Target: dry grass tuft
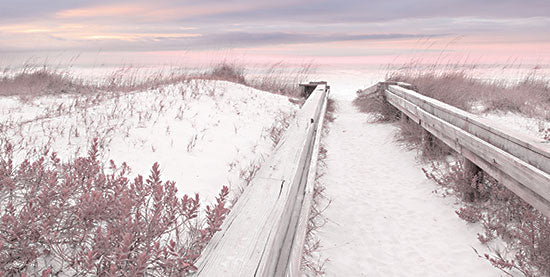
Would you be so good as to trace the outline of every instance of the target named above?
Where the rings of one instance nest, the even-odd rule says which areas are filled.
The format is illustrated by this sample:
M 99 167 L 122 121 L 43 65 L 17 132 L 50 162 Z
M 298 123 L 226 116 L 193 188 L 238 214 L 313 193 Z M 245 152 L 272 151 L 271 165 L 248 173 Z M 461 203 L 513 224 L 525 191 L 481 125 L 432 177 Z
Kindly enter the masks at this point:
M 5 76 L 0 79 L 0 96 L 12 96 L 16 95 L 22 98 L 28 98 L 34 96 L 55 94 L 76 93 L 88 93 L 94 89 L 90 86 L 84 85 L 83 82 L 72 77 L 69 74 L 48 69 L 46 66 L 38 70 L 24 70 L 19 74 L 12 77 L 8 76 Z
M 46 65 L 39 67 L 24 64 L 20 70 L 13 70 L 9 68 L 5 68 L 0 76 L 0 96 L 18 96 L 25 99 L 29 99 L 33 97 L 56 94 L 73 94 L 77 95 L 106 92 L 123 93 L 135 91 L 161 88 L 162 86 L 180 83 L 198 79 L 230 81 L 273 93 L 294 97 L 300 97 L 299 83 L 306 81 L 315 68 L 310 64 L 306 64 L 293 68 L 280 62 L 267 67 L 261 67 L 255 68 L 253 73 L 249 74 L 243 65 L 224 62 L 217 65 L 203 73 L 192 73 L 184 68 L 164 68 L 152 70 L 147 68 L 132 66 L 123 66 L 109 73 L 94 82 L 86 81 L 68 70 L 62 70 Z
M 233 63 L 228 63 L 224 62 L 217 65 L 214 69 L 199 76 L 199 78 L 222 80 L 229 81 L 249 86 L 257 89 L 291 97 L 301 97 L 300 92 L 299 84 L 308 80 L 315 69 L 312 64 L 306 64 L 293 68 L 281 62 L 275 63 L 264 69 L 259 68 L 257 73 L 252 74 L 248 74 L 244 66 Z
M 248 84 L 253 87 L 261 90 L 292 97 L 302 97 L 300 87 L 299 89 L 299 84 L 310 80 L 312 74 L 316 69 L 312 63 L 308 63 L 295 67 L 291 67 L 281 62 L 273 64 L 257 78 L 249 78 Z
M 387 102 L 384 96 L 380 94 L 374 95 L 361 95 L 354 99 L 353 104 L 358 108 L 360 112 L 366 113 L 370 113 L 373 115 L 376 122 L 392 122 L 398 120 L 400 117 L 400 113 L 397 109 Z
M 325 120 L 331 123 L 336 119 L 335 115 L 334 115 L 337 109 L 337 105 L 335 100 L 329 96 L 327 100 L 327 104 L 325 116 Z M 323 127 L 328 127 L 326 126 L 325 126 Z
M 245 68 L 241 66 L 234 64 L 224 63 L 220 63 L 211 70 L 211 71 L 204 74 L 204 77 L 208 79 L 223 80 L 237 83 L 242 84 L 247 84 L 245 76 Z
M 550 82 L 542 77 L 537 75 L 536 71 L 524 77 L 522 81 L 514 84 L 508 84 L 503 81 L 486 81 L 480 80 L 466 70 L 458 69 L 438 72 L 430 70 L 423 70 L 413 71 L 409 70 L 392 72 L 388 76 L 388 81 L 398 81 L 412 84 L 414 90 L 422 94 L 470 112 L 480 112 L 499 111 L 520 113 L 529 117 L 541 118 L 550 120 Z
M 427 132 L 419 125 L 412 121 L 404 119 L 406 120 L 401 120 L 397 123 L 399 127 L 394 137 L 395 141 L 402 145 L 409 150 L 418 150 L 420 159 L 425 162 L 435 160 L 443 160 L 455 152 L 443 142 Z
M 115 93 L 124 93 L 141 90 L 155 89 L 165 85 L 181 83 L 190 80 L 192 77 L 185 74 L 172 72 L 167 73 L 162 70 L 152 73 L 143 68 L 130 66 L 121 67 L 107 74 L 95 82 L 86 81 L 82 78 L 77 77 L 74 72 L 67 70 L 61 70 L 45 65 L 39 68 L 28 65 L 24 65 L 21 70 L 13 71 L 5 68 L 3 75 L 0 79 L 0 96 L 17 96 L 24 99 L 48 95 L 62 94 L 85 95 L 96 93 L 110 92 Z

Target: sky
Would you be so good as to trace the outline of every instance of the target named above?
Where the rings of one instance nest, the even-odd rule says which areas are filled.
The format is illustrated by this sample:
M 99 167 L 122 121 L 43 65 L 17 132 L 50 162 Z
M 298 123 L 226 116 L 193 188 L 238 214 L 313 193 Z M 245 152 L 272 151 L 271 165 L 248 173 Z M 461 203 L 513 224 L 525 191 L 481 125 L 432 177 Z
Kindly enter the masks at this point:
M 59 60 L 76 58 L 82 62 L 121 63 L 176 63 L 190 61 L 205 61 L 224 58 L 257 61 L 300 61 L 314 60 L 322 63 L 365 64 L 401 63 L 413 60 L 425 62 L 458 62 L 487 64 L 496 63 L 548 65 L 550 61 L 550 0 L 391 0 L 379 1 L 357 0 L 226 0 L 222 1 L 204 0 L 109 1 L 101 0 L 0 0 L 0 62 L 13 62 L 24 59 L 42 59 Z

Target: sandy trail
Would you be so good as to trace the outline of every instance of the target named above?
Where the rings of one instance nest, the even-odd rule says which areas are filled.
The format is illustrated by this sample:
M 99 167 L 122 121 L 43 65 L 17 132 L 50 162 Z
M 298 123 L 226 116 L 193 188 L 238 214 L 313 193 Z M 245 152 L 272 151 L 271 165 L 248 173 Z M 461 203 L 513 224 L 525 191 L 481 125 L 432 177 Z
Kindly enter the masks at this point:
M 322 245 L 321 255 L 330 259 L 325 267 L 327 276 L 499 276 L 503 273 L 494 268 L 484 259 L 477 256 L 472 248 L 477 249 L 482 255 L 487 250 L 476 240 L 478 228 L 467 224 L 455 215 L 452 199 L 433 195 L 434 184 L 425 178 L 413 152 L 407 151 L 392 141 L 396 127 L 390 124 L 369 124 L 367 115 L 357 112 L 349 100 L 350 93 L 341 98 L 336 92 L 338 108 L 336 119 L 330 126 L 330 133 L 324 141 L 328 150 L 327 173 L 321 181 L 326 185 L 328 197 L 333 201 L 325 213 L 329 221 L 319 232 Z

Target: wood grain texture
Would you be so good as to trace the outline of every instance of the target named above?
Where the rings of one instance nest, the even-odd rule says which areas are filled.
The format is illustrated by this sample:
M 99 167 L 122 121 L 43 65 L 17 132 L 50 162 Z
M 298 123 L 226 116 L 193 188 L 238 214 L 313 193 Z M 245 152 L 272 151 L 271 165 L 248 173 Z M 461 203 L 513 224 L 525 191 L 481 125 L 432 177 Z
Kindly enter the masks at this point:
M 501 124 L 478 116 L 467 112 L 434 99 L 425 96 L 411 90 L 394 85 L 389 85 L 388 89 L 391 93 L 407 101 L 429 113 L 449 123 L 474 135 L 540 169 L 547 173 L 550 173 L 550 145 L 540 140 L 536 140 L 522 133 L 512 130 Z
M 548 216 L 550 216 L 550 175 L 546 170 L 550 163 L 548 159 L 550 152 L 536 143 L 531 139 L 525 139 L 521 136 L 517 136 L 515 132 L 508 132 L 493 126 L 489 127 L 490 121 L 479 122 L 478 117 L 432 99 L 409 90 L 390 86 L 384 93 L 391 104 L 408 115 L 411 114 L 422 127 L 481 168 L 527 202 Z
M 310 213 L 310 208 L 311 208 L 317 168 L 318 164 L 318 158 L 320 143 L 327 105 L 326 99 L 321 107 L 319 119 L 317 123 L 317 130 L 315 136 L 315 140 L 313 144 L 313 151 L 311 155 L 312 159 L 308 170 L 309 174 L 305 185 L 304 196 L 304 200 L 302 204 L 298 225 L 297 225 L 293 244 L 288 263 L 288 269 L 285 275 L 288 276 L 300 276 L 301 272 L 301 260 L 306 237 L 307 229 Z M 327 92 L 327 97 L 330 92 Z
M 301 224 L 302 208 L 307 201 L 307 183 L 313 152 L 314 154 L 317 134 L 320 130 L 319 119 L 327 98 L 326 85 L 318 85 L 296 116 L 296 120 L 290 127 L 270 158 L 263 166 L 232 209 L 220 230 L 214 236 L 203 252 L 197 263 L 198 270 L 195 275 L 202 276 L 283 276 L 290 272 L 289 263 L 297 255 L 292 253 L 296 237 L 296 231 L 304 229 Z

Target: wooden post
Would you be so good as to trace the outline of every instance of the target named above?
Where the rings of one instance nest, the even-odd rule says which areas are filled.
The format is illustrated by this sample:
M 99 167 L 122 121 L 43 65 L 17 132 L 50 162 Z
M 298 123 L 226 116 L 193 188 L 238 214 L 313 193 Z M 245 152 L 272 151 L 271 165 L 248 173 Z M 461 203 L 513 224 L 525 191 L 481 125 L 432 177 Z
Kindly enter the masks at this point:
M 463 167 L 466 173 L 467 171 L 468 175 L 473 177 L 474 176 L 480 172 L 481 170 L 476 164 L 466 158 L 463 158 Z
M 401 123 L 408 124 L 409 122 L 409 118 L 404 112 L 400 112 L 400 119 Z
M 518 196 L 550 218 L 550 145 L 542 143 L 520 133 L 498 126 L 490 121 L 478 117 L 467 112 L 399 86 L 389 86 L 384 94 L 392 106 L 410 115 L 411 120 L 418 122 L 437 139 L 462 155 L 482 169 L 483 174 L 488 174 L 505 186 Z M 472 176 L 478 170 L 466 163 L 465 168 Z M 430 139 L 426 133 L 423 141 L 428 147 Z M 476 193 L 474 200 L 485 197 L 485 195 Z M 480 192 L 484 191 L 482 187 L 478 186 Z M 465 197 L 469 197 L 469 193 L 465 193 Z
M 465 173 L 466 178 L 470 183 L 473 191 L 468 194 L 463 196 L 470 202 L 473 202 L 480 198 L 480 192 L 481 180 L 479 179 L 479 175 L 482 171 L 475 163 L 464 157 L 462 159 L 463 169 Z
M 431 133 L 426 130 L 427 129 L 422 129 L 422 144 L 423 152 L 427 151 L 425 150 L 432 151 L 434 146 L 433 143 L 434 138 Z

